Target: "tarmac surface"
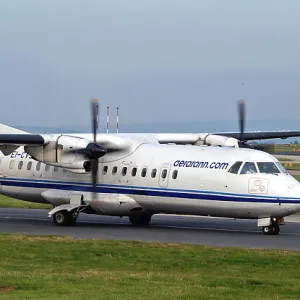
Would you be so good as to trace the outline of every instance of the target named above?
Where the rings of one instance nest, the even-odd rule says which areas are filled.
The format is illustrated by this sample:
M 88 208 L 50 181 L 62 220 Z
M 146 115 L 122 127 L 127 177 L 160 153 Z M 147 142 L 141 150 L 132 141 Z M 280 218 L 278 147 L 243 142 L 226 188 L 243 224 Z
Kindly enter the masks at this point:
M 281 226 L 281 233 L 277 236 L 267 236 L 262 234 L 261 228 L 258 228 L 256 220 L 239 220 L 220 218 L 189 216 L 167 215 L 154 215 L 149 226 L 145 227 L 134 227 L 130 225 L 128 218 L 124 218 L 93 215 L 80 214 L 76 226 L 72 227 L 65 227 L 55 226 L 52 221 L 47 215 L 48 210 L 22 209 L 0 208 L 0 233 L 10 233 L 44 235 L 55 235 L 68 236 L 73 238 L 90 239 L 132 240 L 173 243 L 185 243 L 224 247 L 268 248 L 273 249 L 300 250 L 300 215 L 296 215 L 285 218 L 286 225 Z

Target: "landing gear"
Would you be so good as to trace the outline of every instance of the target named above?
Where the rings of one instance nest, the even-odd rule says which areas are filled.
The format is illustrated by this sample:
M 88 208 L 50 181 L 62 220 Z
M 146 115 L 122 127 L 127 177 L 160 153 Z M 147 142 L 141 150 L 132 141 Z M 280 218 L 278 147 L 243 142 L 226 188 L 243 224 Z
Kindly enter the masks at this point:
M 274 222 L 269 226 L 264 226 L 262 229 L 263 233 L 266 235 L 278 235 L 280 231 L 279 224 L 275 222 Z
M 146 226 L 150 223 L 152 215 L 146 214 L 142 214 L 138 215 L 133 215 L 129 216 L 129 219 L 132 225 L 135 226 Z
M 53 216 L 53 220 L 56 226 L 74 226 L 76 223 L 78 216 L 78 212 L 76 211 L 71 211 L 64 210 L 56 212 Z

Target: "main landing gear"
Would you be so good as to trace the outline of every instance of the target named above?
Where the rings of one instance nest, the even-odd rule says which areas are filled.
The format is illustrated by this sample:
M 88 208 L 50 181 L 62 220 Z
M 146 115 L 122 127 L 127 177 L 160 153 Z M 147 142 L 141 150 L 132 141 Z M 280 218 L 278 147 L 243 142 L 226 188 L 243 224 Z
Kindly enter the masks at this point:
M 55 225 L 60 226 L 74 226 L 76 223 L 78 216 L 79 215 L 77 211 L 71 211 L 63 210 L 56 212 L 52 217 L 55 224 Z
M 283 216 L 278 218 L 269 218 L 259 219 L 258 222 L 258 226 L 262 226 L 262 228 L 263 234 L 268 235 L 278 235 L 280 231 L 280 225 L 284 225 L 285 224 Z
M 129 219 L 132 225 L 135 226 L 146 226 L 150 223 L 152 215 L 150 214 L 136 214 L 138 215 L 133 215 L 129 216 Z

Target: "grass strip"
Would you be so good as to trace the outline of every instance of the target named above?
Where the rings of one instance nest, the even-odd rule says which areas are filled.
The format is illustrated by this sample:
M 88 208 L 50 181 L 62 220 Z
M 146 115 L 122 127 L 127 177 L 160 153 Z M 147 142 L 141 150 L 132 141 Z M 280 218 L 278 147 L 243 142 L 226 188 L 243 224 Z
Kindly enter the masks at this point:
M 5 208 L 3 207 L 10 208 L 19 208 L 38 209 L 50 209 L 52 206 L 49 204 L 36 203 L 32 202 L 23 201 L 19 200 L 4 196 L 5 195 L 0 195 L 0 208 Z
M 0 255 L 1 259 L 0 268 L 0 298 L 4 300 L 9 299 L 163 299 L 273 299 L 299 299 L 300 291 L 300 252 L 264 250 L 232 249 L 180 244 L 162 244 L 152 243 L 94 240 L 76 240 L 69 238 L 46 236 L 0 235 Z

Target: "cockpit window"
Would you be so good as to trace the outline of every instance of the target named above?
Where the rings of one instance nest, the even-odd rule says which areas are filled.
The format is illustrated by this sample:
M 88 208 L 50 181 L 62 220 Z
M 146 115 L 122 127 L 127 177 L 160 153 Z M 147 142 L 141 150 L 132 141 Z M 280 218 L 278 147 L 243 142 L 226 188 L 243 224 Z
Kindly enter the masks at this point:
M 241 165 L 242 165 L 242 162 L 240 161 L 238 161 L 234 163 L 228 171 L 230 173 L 237 174 L 239 170 Z
M 287 170 L 284 168 L 280 162 L 276 162 L 276 165 L 281 172 L 287 174 L 288 174 Z
M 265 173 L 276 174 L 280 173 L 280 172 L 276 165 L 274 164 L 276 163 L 270 162 L 259 162 L 257 163 L 260 173 Z
M 257 169 L 255 165 L 255 163 L 251 162 L 245 162 L 245 164 L 244 164 L 240 173 L 241 174 L 246 174 L 257 173 Z

